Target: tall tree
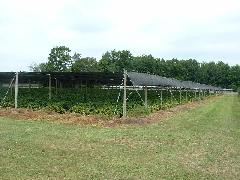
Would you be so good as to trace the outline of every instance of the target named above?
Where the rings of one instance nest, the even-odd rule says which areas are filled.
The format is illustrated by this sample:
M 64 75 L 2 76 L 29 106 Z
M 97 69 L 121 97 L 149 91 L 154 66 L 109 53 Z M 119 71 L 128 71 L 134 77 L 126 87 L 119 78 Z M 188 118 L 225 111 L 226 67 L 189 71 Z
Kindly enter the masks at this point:
M 132 61 L 133 63 L 133 55 L 128 50 L 124 50 L 120 51 L 112 50 L 111 52 L 107 52 L 104 54 L 103 55 L 99 62 L 99 66 L 101 70 L 101 71 L 108 72 L 123 72 L 123 69 L 130 70 L 131 70 L 133 66 Z
M 75 53 L 73 57 L 72 56 L 73 62 L 71 70 L 74 72 L 98 72 L 99 70 L 98 62 L 97 62 L 96 58 L 91 57 L 87 57 L 81 58 L 81 55 L 76 53 Z
M 123 72 L 123 68 L 129 71 L 135 71 L 149 73 L 178 79 L 183 80 L 188 80 L 202 83 L 212 85 L 236 89 L 240 87 L 240 66 L 238 65 L 229 67 L 229 65 L 222 62 L 206 62 L 200 63 L 193 59 L 185 60 L 171 59 L 173 60 L 167 60 L 156 58 L 151 55 L 144 55 L 135 57 L 127 50 L 118 51 L 114 50 L 104 53 L 102 57 L 98 63 L 94 57 L 88 57 L 82 58 L 80 53 L 75 53 L 72 57 L 69 55 L 70 49 L 64 46 L 60 46 L 52 49 L 49 55 L 48 62 L 39 64 L 34 64 L 29 68 L 33 71 L 61 71 L 88 72 L 92 71 L 113 72 Z
M 233 66 L 229 69 L 231 69 L 230 73 L 230 77 L 229 86 L 234 89 L 236 90 L 238 89 L 240 93 L 240 66 L 238 65 L 234 65 L 236 66 Z
M 180 62 L 182 70 L 181 75 L 181 79 L 185 80 L 194 81 L 192 82 L 196 82 L 200 79 L 198 79 L 200 74 L 200 63 L 199 63 L 194 59 L 190 59 L 186 60 L 181 60 Z
M 35 72 L 46 72 L 47 70 L 47 63 L 41 63 L 39 64 L 35 63 L 29 66 L 30 70 L 30 71 Z
M 133 64 L 133 69 L 139 72 L 146 73 L 159 74 L 158 69 L 158 63 L 156 59 L 150 54 L 151 55 L 145 55 L 134 57 Z
M 64 72 L 71 71 L 72 61 L 72 59 L 69 53 L 72 51 L 67 47 L 63 46 L 58 46 L 52 49 L 51 48 L 51 53 L 49 54 L 46 70 L 52 72 Z

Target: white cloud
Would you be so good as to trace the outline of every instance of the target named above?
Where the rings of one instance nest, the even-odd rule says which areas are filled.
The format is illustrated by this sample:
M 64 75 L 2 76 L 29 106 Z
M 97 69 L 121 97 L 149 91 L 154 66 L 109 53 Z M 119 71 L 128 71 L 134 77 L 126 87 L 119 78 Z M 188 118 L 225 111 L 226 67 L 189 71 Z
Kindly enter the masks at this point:
M 223 60 L 232 64 L 239 63 L 240 53 L 237 52 L 240 45 L 240 27 L 239 23 L 240 17 L 240 2 L 237 0 L 203 0 L 199 1 L 185 0 L 180 1 L 176 0 L 100 0 L 43 0 L 39 1 L 25 0 L 0 0 L 0 71 L 27 70 L 28 66 L 34 61 L 39 62 L 46 61 L 51 48 L 57 45 L 64 45 L 68 46 L 73 50 L 81 53 L 87 56 L 94 56 L 98 58 L 107 50 L 118 49 L 128 49 L 136 55 L 151 53 L 157 57 L 171 58 L 175 57 L 180 58 L 196 58 L 199 60 Z

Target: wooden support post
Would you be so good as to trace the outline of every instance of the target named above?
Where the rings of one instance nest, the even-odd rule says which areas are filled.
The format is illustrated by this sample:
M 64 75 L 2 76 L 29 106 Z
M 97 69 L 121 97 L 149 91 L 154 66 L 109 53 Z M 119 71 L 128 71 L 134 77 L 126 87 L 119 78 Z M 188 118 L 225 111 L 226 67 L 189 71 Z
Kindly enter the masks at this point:
M 162 91 L 162 87 L 161 89 L 160 95 L 161 105 L 161 110 L 163 107 L 163 100 Z
M 193 99 L 194 95 L 193 97 L 193 91 L 189 91 L 188 96 L 188 101 L 189 99 L 192 103 L 193 101 L 194 97 Z
M 11 98 L 13 95 L 13 85 L 12 87 L 11 85 L 10 90 Z
M 17 71 L 16 75 L 15 84 L 15 108 L 18 108 L 18 83 L 19 79 L 18 75 L 19 75 Z
M 188 102 L 188 91 L 186 89 L 186 102 Z
M 31 89 L 31 82 L 29 80 L 28 85 L 29 92 Z
M 197 100 L 197 91 L 196 88 L 194 94 L 195 92 L 195 100 Z
M 201 100 L 201 90 L 199 88 L 199 100 Z
M 145 107 L 146 109 L 148 105 L 147 100 L 147 86 L 144 86 L 145 98 Z
M 180 94 L 179 93 L 180 96 L 180 105 L 182 100 L 182 96 L 181 87 L 179 92 Z
M 170 95 L 171 99 L 171 104 L 173 104 L 173 95 L 171 90 L 170 88 L 170 92 L 171 96 Z
M 128 71 L 124 70 L 124 87 L 123 92 L 124 90 L 123 99 L 123 118 L 126 118 L 127 116 L 127 94 L 126 90 L 127 80 L 127 72 Z
M 49 100 L 51 100 L 51 94 L 52 96 L 51 91 L 51 76 L 52 75 L 48 74 L 49 78 Z

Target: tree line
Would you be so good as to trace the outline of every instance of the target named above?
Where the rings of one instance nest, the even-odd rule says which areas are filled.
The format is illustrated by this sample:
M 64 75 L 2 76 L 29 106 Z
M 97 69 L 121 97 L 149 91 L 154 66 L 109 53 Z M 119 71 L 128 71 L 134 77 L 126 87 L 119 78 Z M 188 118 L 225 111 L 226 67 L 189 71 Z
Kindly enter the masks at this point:
M 136 71 L 138 72 L 154 74 L 162 76 L 175 78 L 181 80 L 191 81 L 196 82 L 227 88 L 232 88 L 236 90 L 240 87 L 240 65 L 230 66 L 222 61 L 216 62 L 204 62 L 200 63 L 194 59 L 180 60 L 174 58 L 170 60 L 166 60 L 162 58 L 156 58 L 151 55 L 133 56 L 130 51 L 126 50 L 117 51 L 117 50 L 108 51 L 102 55 L 101 59 L 97 60 L 96 58 L 92 57 L 82 57 L 82 55 L 76 52 L 72 57 L 70 54 L 71 50 L 67 47 L 63 46 L 59 46 L 51 49 L 48 59 L 46 63 L 35 64 L 29 67 L 33 72 L 121 72 L 125 69 L 129 71 Z

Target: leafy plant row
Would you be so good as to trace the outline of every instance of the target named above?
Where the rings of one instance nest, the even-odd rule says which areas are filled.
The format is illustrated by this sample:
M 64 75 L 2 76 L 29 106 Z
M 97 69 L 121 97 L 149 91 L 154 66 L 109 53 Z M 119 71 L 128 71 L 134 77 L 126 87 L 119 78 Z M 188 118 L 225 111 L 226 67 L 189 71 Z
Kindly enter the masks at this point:
M 39 109 L 46 109 L 60 113 L 64 113 L 69 112 L 76 113 L 84 115 L 96 115 L 113 117 L 114 116 L 121 117 L 122 115 L 123 94 L 122 90 L 116 89 L 85 88 L 79 89 L 60 89 L 52 92 L 52 97 L 53 98 L 49 99 L 48 92 L 48 88 L 36 89 L 19 89 L 18 106 L 22 108 L 28 108 L 36 110 Z M 148 92 L 148 106 L 147 110 L 144 106 L 144 92 L 141 90 L 127 90 L 127 108 L 129 116 L 137 116 L 147 114 L 158 110 L 163 109 L 169 108 L 185 102 L 193 100 L 195 97 L 195 92 L 182 92 L 180 97 L 180 91 L 172 91 L 172 96 L 170 91 L 164 90 L 163 89 L 162 94 L 163 100 L 161 104 L 160 95 L 160 91 L 152 90 L 150 89 Z M 7 96 L 4 102 L 2 102 L 6 91 L 6 89 L 0 89 L 0 99 L 2 107 L 14 107 L 14 90 L 10 91 Z M 197 93 L 197 98 L 199 97 L 199 93 Z M 207 92 L 206 96 L 210 94 Z

